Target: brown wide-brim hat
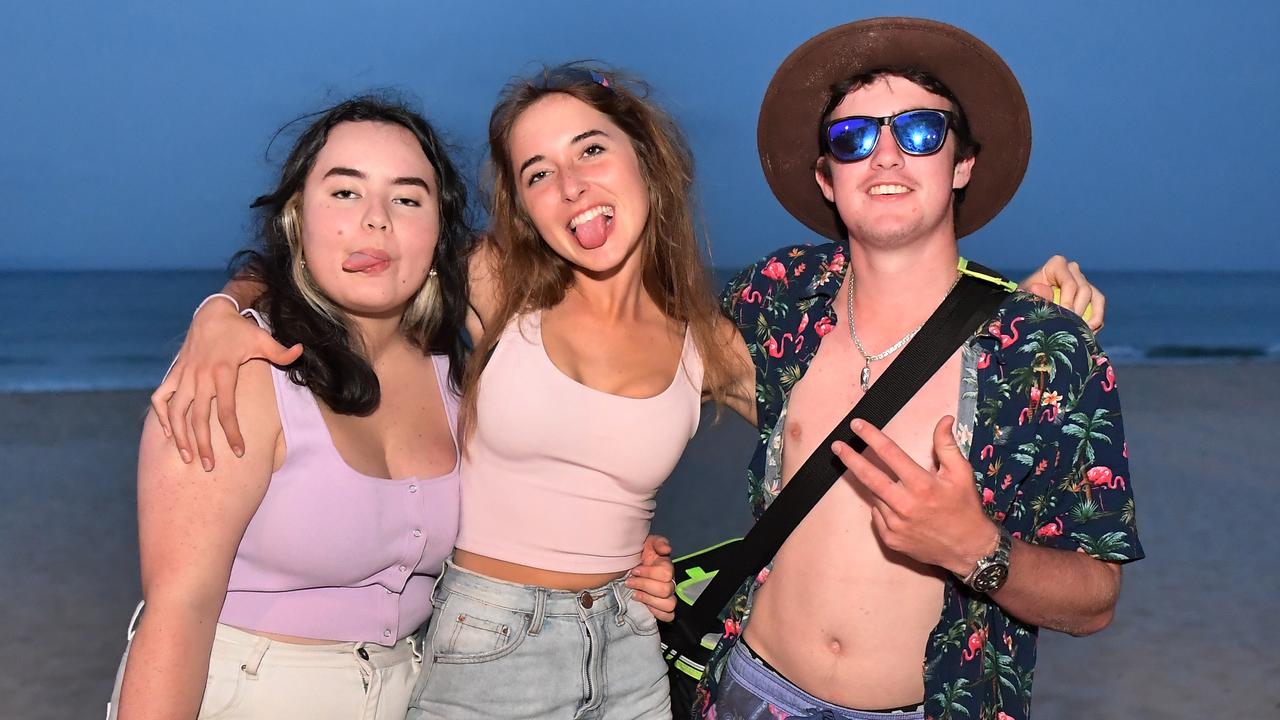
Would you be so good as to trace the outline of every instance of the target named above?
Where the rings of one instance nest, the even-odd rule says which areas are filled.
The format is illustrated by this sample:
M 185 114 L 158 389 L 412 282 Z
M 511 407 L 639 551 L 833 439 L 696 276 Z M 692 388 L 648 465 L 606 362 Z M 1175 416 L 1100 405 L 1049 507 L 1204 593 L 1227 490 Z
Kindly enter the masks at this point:
M 976 231 L 998 214 L 1015 193 L 1025 173 L 1031 149 L 1030 113 L 1020 85 L 1008 65 L 988 45 L 962 29 L 939 22 L 917 18 L 883 17 L 853 22 L 828 30 L 808 40 L 785 59 L 770 82 L 763 101 L 758 122 L 758 146 L 764 173 L 775 196 L 792 215 L 814 231 L 832 239 L 845 239 L 844 227 L 834 206 L 824 198 L 814 178 L 814 166 L 822 149 L 819 143 L 822 113 L 831 97 L 832 86 L 855 75 L 883 68 L 922 70 L 934 76 L 951 90 L 963 109 L 975 140 L 982 145 L 962 202 L 957 206 L 955 221 L 957 238 Z

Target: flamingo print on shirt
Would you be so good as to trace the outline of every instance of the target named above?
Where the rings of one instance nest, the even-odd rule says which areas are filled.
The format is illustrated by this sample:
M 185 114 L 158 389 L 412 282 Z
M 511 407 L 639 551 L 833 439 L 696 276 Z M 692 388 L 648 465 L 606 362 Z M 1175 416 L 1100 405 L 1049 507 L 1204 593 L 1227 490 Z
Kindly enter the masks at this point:
M 975 489 L 986 512 L 1020 540 L 1083 552 L 1106 561 L 1123 562 L 1143 557 L 1134 519 L 1134 505 L 1114 369 L 1083 322 L 1068 311 L 1024 293 L 1014 292 L 965 346 L 960 397 L 970 416 L 959 418 L 956 432 L 974 470 Z M 756 366 L 759 443 L 747 472 L 747 496 L 758 518 L 782 487 L 765 472 L 771 438 L 784 412 L 787 393 L 806 371 L 824 336 L 836 329 L 835 299 L 847 266 L 847 244 L 785 247 L 739 273 L 724 290 L 721 308 L 738 327 Z M 1028 719 L 1037 632 L 948 577 L 941 619 L 931 634 L 923 659 L 926 718 Z M 702 717 L 711 708 L 726 655 L 749 617 L 752 593 L 764 577 L 747 583 L 727 609 L 726 634 L 709 663 L 694 711 Z

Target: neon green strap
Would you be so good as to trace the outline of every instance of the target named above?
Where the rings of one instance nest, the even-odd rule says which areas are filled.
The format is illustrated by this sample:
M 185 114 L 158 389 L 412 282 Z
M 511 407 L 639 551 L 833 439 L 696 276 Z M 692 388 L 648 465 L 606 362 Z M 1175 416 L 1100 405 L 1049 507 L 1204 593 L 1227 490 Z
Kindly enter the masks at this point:
M 962 274 L 995 284 L 1009 291 L 1013 291 L 1017 289 L 1017 283 L 1000 277 L 980 272 L 969 267 L 969 261 L 963 257 L 959 257 L 958 270 Z
M 1017 283 L 1012 281 L 982 273 L 971 269 L 966 258 L 960 257 L 958 264 L 958 270 L 963 274 L 996 284 L 1010 291 L 1014 291 L 1018 289 Z M 1056 304 L 1061 304 L 1061 298 L 1062 288 L 1055 285 L 1052 289 L 1052 301 Z M 1086 308 L 1082 317 L 1087 321 L 1092 315 L 1092 302 Z

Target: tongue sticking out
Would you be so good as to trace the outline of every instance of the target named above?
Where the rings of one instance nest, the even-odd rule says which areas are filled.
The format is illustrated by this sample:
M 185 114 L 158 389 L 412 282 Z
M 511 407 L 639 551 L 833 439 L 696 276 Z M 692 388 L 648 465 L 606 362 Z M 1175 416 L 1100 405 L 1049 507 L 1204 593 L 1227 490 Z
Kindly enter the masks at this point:
M 375 256 L 360 252 L 355 252 L 349 256 L 342 266 L 345 271 L 350 272 L 362 272 L 389 262 L 387 258 Z
M 589 250 L 598 248 L 604 244 L 607 238 L 609 218 L 602 213 L 596 217 L 584 223 L 578 225 L 575 230 L 576 238 L 582 247 Z

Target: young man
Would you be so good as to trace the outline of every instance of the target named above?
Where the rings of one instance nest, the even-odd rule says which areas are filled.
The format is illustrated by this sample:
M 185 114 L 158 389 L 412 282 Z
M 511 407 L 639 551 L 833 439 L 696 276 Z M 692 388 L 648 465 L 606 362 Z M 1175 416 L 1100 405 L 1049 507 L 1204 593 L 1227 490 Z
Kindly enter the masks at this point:
M 1082 635 L 1102 630 L 1112 618 L 1120 583 L 1120 564 L 1140 557 L 1114 373 L 1089 330 L 1076 314 L 1014 291 L 978 333 L 961 347 L 883 430 L 854 425 L 869 449 L 861 456 L 839 442 L 835 449 L 848 471 L 788 538 L 771 566 L 738 597 L 701 689 L 700 713 L 719 718 L 831 717 L 836 718 L 1024 718 L 1028 716 L 1038 627 Z M 788 57 L 773 79 L 762 105 L 759 134 L 762 163 L 775 195 L 794 216 L 834 242 L 823 246 L 783 248 L 739 275 L 725 292 L 725 309 L 738 324 L 756 363 L 761 440 L 749 472 L 750 497 L 759 515 L 941 302 L 957 279 L 958 240 L 992 219 L 1013 195 L 1025 171 L 1030 149 L 1030 118 L 1018 81 L 992 49 L 959 28 L 920 19 L 881 18 L 844 25 L 811 39 Z

